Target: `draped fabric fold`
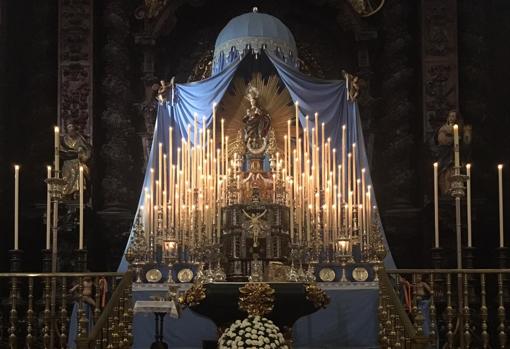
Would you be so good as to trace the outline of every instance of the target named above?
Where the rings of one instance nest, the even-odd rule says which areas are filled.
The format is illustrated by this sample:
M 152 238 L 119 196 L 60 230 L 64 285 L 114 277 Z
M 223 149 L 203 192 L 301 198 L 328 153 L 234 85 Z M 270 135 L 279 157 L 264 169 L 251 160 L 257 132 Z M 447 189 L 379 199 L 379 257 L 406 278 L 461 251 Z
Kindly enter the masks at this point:
M 305 126 L 305 116 L 310 114 L 310 122 L 314 123 L 314 114 L 318 112 L 320 124 L 325 123 L 325 136 L 331 138 L 332 147 L 337 149 L 339 155 L 342 147 L 342 126 L 346 125 L 347 135 L 346 143 L 348 150 L 356 142 L 359 151 L 357 160 L 360 168 L 365 168 L 366 185 L 372 185 L 372 202 L 376 203 L 369 168 L 369 164 L 364 142 L 362 128 L 357 103 L 347 100 L 347 94 L 345 82 L 341 80 L 322 80 L 308 76 L 300 72 L 270 52 L 265 52 L 294 101 L 299 101 L 299 116 L 301 125 Z M 174 127 L 173 140 L 174 153 L 180 143 L 182 137 L 187 137 L 187 125 L 192 125 L 196 114 L 201 126 L 203 116 L 208 127 L 212 122 L 212 108 L 213 102 L 219 103 L 226 91 L 245 56 L 242 56 L 216 75 L 201 81 L 183 84 L 176 84 L 173 98 L 169 96 L 169 101 L 159 105 L 158 109 L 153 141 L 149 157 L 138 207 L 144 202 L 144 190 L 150 183 L 150 170 L 156 162 L 158 144 L 162 143 L 165 154 L 169 151 L 169 127 Z M 391 268 L 395 265 L 392 256 L 388 253 L 384 263 Z M 118 271 L 124 271 L 128 268 L 124 257 L 119 266 Z M 384 244 L 389 252 L 388 244 L 383 233 Z
M 298 102 L 300 123 L 304 127 L 307 114 L 310 118 L 310 122 L 314 123 L 314 114 L 318 112 L 320 124 L 325 123 L 325 138 L 331 137 L 332 147 L 338 150 L 338 155 L 342 149 L 342 128 L 345 124 L 347 132 L 346 137 L 347 153 L 354 143 L 358 146 L 357 163 L 361 165 L 360 169 L 365 167 L 366 184 L 372 187 L 371 197 L 373 202 L 377 207 L 369 166 L 368 156 L 366 150 L 357 102 L 348 100 L 345 80 L 324 80 L 308 76 L 297 70 L 269 52 L 265 52 L 274 66 L 293 100 Z M 384 232 L 383 241 L 388 252 L 385 261 L 387 268 L 395 266 Z M 383 231 L 381 224 L 379 231 Z
M 182 137 L 187 137 L 187 125 L 193 125 L 194 119 L 194 115 L 197 115 L 200 125 L 202 122 L 202 118 L 205 117 L 207 126 L 210 126 L 212 119 L 212 106 L 214 102 L 218 103 L 222 98 L 244 57 L 236 60 L 232 63 L 220 73 L 209 78 L 201 81 L 175 85 L 175 95 L 173 105 L 167 103 L 167 108 L 172 108 L 172 122 L 177 126 L 176 128 Z

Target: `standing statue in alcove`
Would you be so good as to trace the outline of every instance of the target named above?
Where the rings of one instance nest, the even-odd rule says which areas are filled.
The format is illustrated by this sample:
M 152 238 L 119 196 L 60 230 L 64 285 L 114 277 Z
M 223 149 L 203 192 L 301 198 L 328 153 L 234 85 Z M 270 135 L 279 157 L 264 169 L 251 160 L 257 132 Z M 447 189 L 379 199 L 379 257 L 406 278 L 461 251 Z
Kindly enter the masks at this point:
M 266 138 L 269 132 L 271 125 L 271 117 L 268 112 L 261 108 L 258 103 L 258 99 L 260 94 L 257 88 L 249 84 L 247 90 L 245 98 L 250 102 L 250 106 L 246 111 L 246 113 L 242 120 L 245 124 L 244 129 L 244 140 L 248 147 L 261 144 L 259 143 L 267 144 Z
M 468 147 L 471 142 L 471 138 L 472 132 L 471 125 L 463 125 L 463 123 L 456 111 L 450 111 L 447 116 L 445 123 L 441 126 L 437 132 L 438 158 L 439 168 L 440 172 L 439 177 L 439 184 L 441 192 L 444 195 L 448 194 L 451 183 L 451 175 L 453 174 L 454 158 L 454 147 L 453 149 L 454 140 L 453 125 L 458 124 L 459 126 L 459 140 L 461 159 L 468 159 L 470 154 L 469 153 Z
M 89 176 L 89 169 L 87 164 L 91 156 L 91 145 L 77 129 L 75 124 L 71 121 L 66 124 L 65 130 L 66 131 L 62 138 L 60 155 L 63 161 L 62 175 L 66 182 L 64 186 L 64 195 L 67 199 L 74 200 L 78 200 L 79 190 L 79 169 L 82 165 L 84 169 L 84 188 L 86 188 L 87 179 Z

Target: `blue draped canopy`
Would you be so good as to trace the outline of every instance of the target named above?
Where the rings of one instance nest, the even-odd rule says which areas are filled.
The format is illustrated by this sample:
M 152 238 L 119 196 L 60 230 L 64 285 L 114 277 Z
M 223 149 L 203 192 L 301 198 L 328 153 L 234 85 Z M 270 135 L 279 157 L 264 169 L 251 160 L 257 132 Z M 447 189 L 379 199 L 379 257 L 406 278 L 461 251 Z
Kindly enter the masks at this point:
M 358 159 L 359 169 L 365 168 L 366 184 L 373 188 L 357 103 L 347 99 L 347 92 L 344 80 L 323 80 L 311 77 L 304 74 L 287 64 L 271 52 L 265 52 L 276 71 L 293 100 L 298 101 L 300 123 L 304 125 L 306 115 L 312 115 L 317 112 L 319 116 L 319 122 L 327 124 L 325 136 L 331 138 L 332 146 L 340 151 L 342 146 L 342 126 L 346 124 L 347 134 L 346 144 L 349 148 L 355 142 L 358 148 Z M 187 137 L 187 126 L 193 123 L 196 114 L 201 121 L 204 117 L 208 127 L 212 122 L 212 104 L 220 102 L 245 56 L 244 54 L 223 70 L 210 78 L 196 82 L 181 84 L 175 84 L 174 90 L 169 93 L 168 100 L 159 105 L 154 135 L 138 208 L 144 201 L 144 188 L 150 184 L 150 170 L 153 166 L 157 152 L 157 144 L 162 143 L 166 153 L 168 149 L 168 130 L 170 126 L 174 126 L 174 151 L 183 137 Z M 395 266 L 392 257 L 389 252 L 384 263 L 390 267 Z M 127 270 L 127 264 L 124 258 L 119 266 L 119 271 Z M 372 190 L 372 199 L 375 204 L 375 196 Z M 388 246 L 383 234 L 384 242 L 388 251 Z M 193 140 L 193 134 L 189 139 Z

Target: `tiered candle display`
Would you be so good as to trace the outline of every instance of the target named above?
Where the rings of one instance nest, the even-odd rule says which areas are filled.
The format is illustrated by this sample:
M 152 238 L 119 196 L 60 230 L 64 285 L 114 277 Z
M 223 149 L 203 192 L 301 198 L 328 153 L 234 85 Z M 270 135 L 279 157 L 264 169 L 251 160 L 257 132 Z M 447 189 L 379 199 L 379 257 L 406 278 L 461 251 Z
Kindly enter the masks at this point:
M 359 147 L 354 143 L 347 143 L 347 126 L 342 126 L 342 149 L 333 149 L 331 139 L 325 137 L 325 123 L 319 124 L 319 115 L 315 113 L 313 123 L 306 115 L 304 128 L 300 126 L 297 102 L 295 120 L 288 120 L 287 135 L 276 135 L 284 139 L 283 154 L 277 151 L 275 159 L 270 159 L 271 165 L 269 178 L 272 182 L 273 194 L 271 198 L 272 202 L 290 207 L 290 238 L 292 243 L 303 245 L 317 244 L 334 251 L 335 242 L 341 237 L 350 237 L 354 243 L 368 244 L 369 231 L 372 224 L 372 190 L 367 177 L 368 171 L 360 164 Z M 245 178 L 242 173 L 243 163 L 242 154 L 238 154 L 235 142 L 231 143 L 225 132 L 223 118 L 218 123 L 220 130 L 216 136 L 217 114 L 213 105 L 212 129 L 206 128 L 205 118 L 200 119 L 195 115 L 193 125 L 187 125 L 187 136 L 182 138 L 178 147 L 174 149 L 172 128 L 167 128 L 169 142 L 168 147 L 160 142 L 155 149 L 149 182 L 144 191 L 142 213 L 147 240 L 153 235 L 157 240 L 172 239 L 178 241 L 182 250 L 189 250 L 201 245 L 218 243 L 222 232 L 221 228 L 222 206 L 245 202 Z

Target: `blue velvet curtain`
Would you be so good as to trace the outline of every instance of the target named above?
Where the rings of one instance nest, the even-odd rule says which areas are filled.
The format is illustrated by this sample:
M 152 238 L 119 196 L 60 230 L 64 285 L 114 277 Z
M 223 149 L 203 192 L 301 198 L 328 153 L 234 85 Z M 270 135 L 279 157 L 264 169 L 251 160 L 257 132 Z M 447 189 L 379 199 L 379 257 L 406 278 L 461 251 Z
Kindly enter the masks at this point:
M 267 55 L 294 101 L 298 101 L 301 126 L 305 124 L 305 116 L 310 114 L 310 121 L 313 121 L 315 111 L 319 113 L 319 123 L 326 123 L 326 137 L 330 137 L 333 145 L 339 155 L 342 147 L 342 126 L 347 125 L 347 145 L 349 149 L 355 142 L 359 150 L 358 157 L 359 170 L 364 167 L 366 171 L 366 184 L 373 188 L 357 103 L 352 101 L 348 101 L 345 82 L 341 80 L 322 80 L 308 76 L 300 72 L 269 51 Z M 179 145 L 182 137 L 187 137 L 187 124 L 193 125 L 195 114 L 198 118 L 201 125 L 204 116 L 208 127 L 212 122 L 212 104 L 221 100 L 245 55 L 243 55 L 220 72 L 206 80 L 184 84 L 176 84 L 174 92 L 170 92 L 167 102 L 159 105 L 154 136 L 138 208 L 144 201 L 144 188 L 149 185 L 150 170 L 153 166 L 157 172 L 156 159 L 158 145 L 161 141 L 166 152 L 168 151 L 169 127 L 174 127 L 173 141 L 175 150 Z M 393 257 L 389 253 L 384 263 L 389 267 L 394 267 Z M 118 270 L 123 271 L 127 269 L 127 264 L 124 258 L 120 264 Z M 373 201 L 375 204 L 375 196 L 372 190 Z M 389 250 L 385 237 L 384 242 Z

